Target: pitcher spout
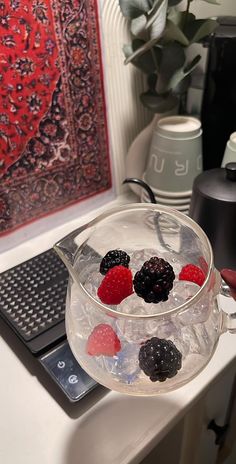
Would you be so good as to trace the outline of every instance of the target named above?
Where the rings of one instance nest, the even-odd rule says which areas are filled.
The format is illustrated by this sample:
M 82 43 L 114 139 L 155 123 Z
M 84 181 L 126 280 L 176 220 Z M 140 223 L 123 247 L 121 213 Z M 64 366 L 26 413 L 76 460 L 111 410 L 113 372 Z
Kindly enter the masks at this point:
M 75 263 L 76 259 L 81 243 L 81 233 L 86 230 L 90 228 L 91 223 L 88 223 L 73 231 L 56 243 L 53 247 L 55 251 L 63 262 L 67 268 L 72 278 L 76 281 L 78 281 L 78 277 L 75 268 Z

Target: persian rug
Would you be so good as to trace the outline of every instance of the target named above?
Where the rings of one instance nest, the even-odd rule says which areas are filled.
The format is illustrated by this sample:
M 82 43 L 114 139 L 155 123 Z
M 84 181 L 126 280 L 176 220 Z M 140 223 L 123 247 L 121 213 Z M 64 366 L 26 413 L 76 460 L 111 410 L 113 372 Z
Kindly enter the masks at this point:
M 102 64 L 97 5 L 96 0 L 0 0 L 0 236 L 34 220 L 106 190 L 111 187 L 111 179 Z

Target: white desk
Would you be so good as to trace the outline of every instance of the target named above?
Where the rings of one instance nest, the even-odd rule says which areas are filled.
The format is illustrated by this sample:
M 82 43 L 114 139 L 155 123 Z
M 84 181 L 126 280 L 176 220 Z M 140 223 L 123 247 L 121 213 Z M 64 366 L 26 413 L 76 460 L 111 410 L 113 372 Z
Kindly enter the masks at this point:
M 0 463 L 8 464 L 124 464 L 140 462 L 161 439 L 179 420 L 212 382 L 221 375 L 228 366 L 236 360 L 236 336 L 228 334 L 222 336 L 215 354 L 208 366 L 197 378 L 181 389 L 158 397 L 142 398 L 125 396 L 99 387 L 77 404 L 69 404 L 56 389 L 38 364 L 11 332 L 5 326 L 0 332 L 3 336 L 0 340 L 0 367 L 1 371 L 0 392 Z M 74 221 L 43 236 L 30 241 L 2 254 L 0 261 L 0 272 L 45 250 L 61 237 L 80 224 Z M 226 310 L 236 310 L 236 303 L 223 297 L 221 299 Z M 89 218 L 84 217 L 84 223 Z

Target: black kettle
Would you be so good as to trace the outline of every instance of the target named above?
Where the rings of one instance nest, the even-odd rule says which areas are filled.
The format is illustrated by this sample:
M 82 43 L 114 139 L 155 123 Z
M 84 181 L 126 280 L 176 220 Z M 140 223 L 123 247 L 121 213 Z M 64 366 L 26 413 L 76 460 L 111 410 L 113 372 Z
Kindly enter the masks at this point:
M 195 178 L 193 188 L 190 206 L 189 216 L 200 225 L 207 235 L 213 248 L 215 265 L 218 270 L 225 268 L 230 268 L 236 270 L 236 162 L 230 162 L 223 168 L 218 168 L 205 171 Z

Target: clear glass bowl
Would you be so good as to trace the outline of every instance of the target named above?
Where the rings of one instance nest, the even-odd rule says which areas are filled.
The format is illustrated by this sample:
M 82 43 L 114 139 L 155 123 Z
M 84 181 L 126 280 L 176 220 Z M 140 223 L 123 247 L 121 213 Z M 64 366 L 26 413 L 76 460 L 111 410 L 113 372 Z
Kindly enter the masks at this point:
M 55 245 L 55 249 L 66 264 L 70 273 L 66 305 L 66 329 L 69 344 L 75 357 L 84 370 L 99 383 L 113 390 L 134 395 L 154 395 L 176 389 L 193 379 L 206 365 L 214 354 L 220 334 L 228 328 L 234 331 L 230 317 L 219 308 L 217 302 L 221 279 L 213 264 L 212 250 L 206 235 L 196 223 L 180 212 L 157 205 L 132 204 L 110 210 L 71 234 Z M 111 306 L 102 303 L 97 295 L 97 290 L 104 277 L 99 271 L 101 259 L 108 251 L 117 249 L 126 251 L 130 257 L 129 267 L 134 275 L 142 266 L 144 262 L 155 256 L 162 258 L 172 265 L 175 275 L 175 279 L 167 301 L 156 303 L 147 303 L 134 292 L 117 305 Z M 166 381 L 151 380 L 150 375 L 144 372 L 140 356 L 140 350 L 151 339 L 162 344 L 167 342 L 167 350 L 172 350 L 176 359 L 176 350 L 181 364 L 173 376 L 167 374 Z M 201 268 L 205 276 L 205 281 L 201 287 L 195 283 L 179 279 L 179 273 L 185 264 L 193 264 Z M 105 344 L 114 343 L 112 353 L 89 354 L 88 347 L 92 337 L 101 337 L 99 327 L 103 335 Z M 159 362 L 163 364 L 163 350 L 158 352 Z M 154 359 L 154 363 L 158 369 L 158 360 Z M 169 365 L 173 361 L 169 355 Z

